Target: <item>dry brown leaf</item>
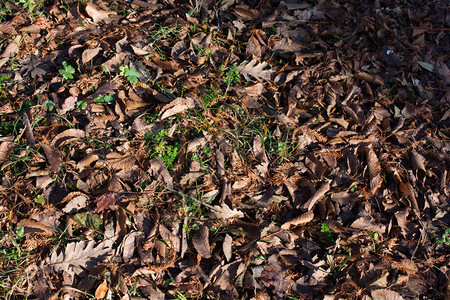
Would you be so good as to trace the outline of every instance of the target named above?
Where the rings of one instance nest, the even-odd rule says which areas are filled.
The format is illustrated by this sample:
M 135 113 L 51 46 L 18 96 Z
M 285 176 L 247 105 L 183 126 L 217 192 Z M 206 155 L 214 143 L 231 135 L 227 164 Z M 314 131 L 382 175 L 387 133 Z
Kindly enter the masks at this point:
M 269 64 L 265 62 L 260 63 L 259 64 L 257 60 L 254 59 L 248 63 L 242 68 L 240 70 L 241 75 L 243 75 L 246 80 L 250 82 L 255 81 L 261 81 L 265 80 L 268 81 L 270 80 L 273 73 L 273 71 L 269 69 L 265 69 L 268 67 L 270 68 Z
M 18 226 L 22 226 L 24 229 L 24 234 L 37 234 L 46 236 L 50 236 L 54 235 L 55 232 L 45 225 L 40 222 L 33 220 L 27 219 L 23 219 L 16 225 Z
M 244 217 L 244 214 L 240 211 L 236 209 L 234 209 L 232 210 L 228 205 L 224 203 L 222 206 L 222 207 L 217 205 L 213 207 L 216 209 L 212 211 L 216 218 L 221 219 L 240 218 Z
M 22 38 L 22 36 L 21 35 L 17 35 L 14 40 L 9 43 L 9 44 L 0 56 L 0 67 L 1 67 L 12 57 L 19 51 L 19 46 L 21 42 Z
M 232 257 L 232 244 L 233 240 L 231 236 L 228 234 L 227 233 L 224 239 L 223 246 L 223 250 L 225 257 L 227 261 L 230 261 Z
M 355 73 L 354 77 L 365 81 L 379 85 L 384 85 L 384 82 L 382 78 L 378 75 L 370 74 L 364 72 L 360 72 L 356 74 Z
M 167 185 L 168 188 L 173 188 L 173 180 L 168 170 L 161 159 L 162 158 L 154 158 L 150 161 L 150 165 L 151 165 L 149 170 L 153 176 L 157 178 L 160 181 Z
M 89 197 L 81 193 L 76 193 L 80 195 L 78 195 L 72 198 L 62 210 L 63 212 L 67 213 L 72 214 L 87 206 L 87 202 L 89 199 Z M 68 197 L 66 196 L 62 202 Z
M 366 156 L 368 167 L 369 172 L 370 184 L 371 194 L 375 194 L 378 189 L 381 185 L 382 184 L 381 167 L 377 156 L 373 150 L 372 146 L 368 146 L 365 148 L 366 152 Z
M 108 257 L 112 255 L 113 249 L 114 239 L 109 239 L 99 243 L 93 240 L 89 241 L 81 241 L 68 244 L 58 255 L 58 250 L 53 251 L 51 255 L 41 263 L 41 268 L 46 272 L 57 272 L 59 273 L 64 271 L 70 274 L 80 274 L 86 270 L 88 271 Z
M 85 135 L 86 135 L 84 131 L 79 129 L 68 129 L 59 134 L 52 140 L 51 145 L 56 148 L 60 146 L 65 145 L 73 141 L 75 141 L 85 137 Z
M 106 295 L 108 291 L 108 285 L 106 280 L 104 280 L 97 288 L 95 292 L 95 298 L 97 299 L 101 299 L 105 298 Z
M 325 194 L 330 190 L 330 187 L 331 181 L 328 181 L 319 188 L 316 192 L 307 202 L 302 205 L 302 209 L 310 211 L 318 201 L 322 199 Z
M 437 61 L 435 64 L 435 66 L 436 72 L 446 85 L 450 85 L 450 71 L 446 64 L 441 61 Z
M 421 170 L 425 172 L 426 172 L 425 166 L 424 161 L 425 163 L 425 159 L 418 153 L 414 150 L 413 150 L 409 153 L 409 157 L 414 170 Z
M 245 20 L 253 20 L 258 18 L 259 14 L 257 10 L 253 9 L 251 9 L 243 5 L 239 5 L 234 8 L 235 13 L 242 19 Z
M 158 118 L 159 121 L 163 120 L 169 117 L 174 115 L 196 107 L 200 107 L 200 105 L 198 101 L 190 97 L 186 98 L 184 98 L 178 97 L 162 108 Z
M 365 230 L 376 232 L 383 235 L 386 230 L 386 226 L 384 225 L 377 225 L 371 220 L 367 217 L 360 217 L 360 218 L 354 221 L 351 225 L 352 229 L 353 228 Z
M 115 152 L 111 152 L 106 155 L 106 164 L 110 167 L 115 170 L 122 170 L 126 172 L 129 172 L 131 168 L 135 163 L 135 161 L 136 161 L 134 156 L 129 154 L 123 154 L 125 155 Z
M 283 229 L 288 230 L 291 226 L 295 227 L 297 226 L 306 224 L 314 219 L 314 211 L 312 210 L 309 211 L 295 218 L 294 219 L 284 223 L 281 227 Z
M 95 200 L 97 206 L 95 212 L 98 213 L 102 212 L 106 210 L 116 210 L 116 198 L 114 193 L 107 193 L 109 194 L 104 194 L 97 197 Z
M 111 22 L 112 18 L 113 15 L 117 15 L 117 13 L 113 11 L 110 11 L 101 9 L 96 5 L 92 3 L 87 3 L 85 10 L 89 17 L 93 18 L 94 23 L 99 23 L 97 22 L 103 21 L 107 24 Z
M 396 292 L 390 290 L 382 289 L 378 289 L 371 291 L 372 300 L 402 300 L 404 299 L 401 295 Z
M 71 96 L 65 99 L 60 112 L 61 114 L 65 114 L 65 113 L 74 109 L 77 101 L 78 101 L 78 98 L 75 96 Z
M 60 169 L 61 163 L 61 159 L 60 154 L 58 150 L 53 148 L 47 144 L 46 143 L 42 143 L 41 145 L 52 169 L 54 170 L 52 171 L 58 172 Z
M 7 23 L 0 23 L 0 32 L 10 35 L 16 35 L 17 33 L 13 26 Z
M 194 234 L 192 238 L 192 241 L 195 249 L 197 250 L 198 254 L 204 258 L 210 258 L 211 256 L 211 251 L 209 243 L 209 229 L 205 225 L 201 225 L 199 229 Z
M 13 148 L 15 147 L 15 144 L 7 141 L 0 143 L 0 164 L 1 164 L 6 161 L 9 157 Z
M 83 51 L 82 56 L 82 63 L 85 64 L 89 62 L 100 52 L 101 48 L 102 47 L 98 47 L 91 49 L 87 49 Z

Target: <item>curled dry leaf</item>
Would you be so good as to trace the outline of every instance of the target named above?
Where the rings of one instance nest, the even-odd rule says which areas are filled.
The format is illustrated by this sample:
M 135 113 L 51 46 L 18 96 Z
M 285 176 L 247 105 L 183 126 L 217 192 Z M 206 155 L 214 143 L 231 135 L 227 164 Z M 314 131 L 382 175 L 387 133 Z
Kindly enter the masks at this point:
M 192 98 L 188 97 L 189 98 L 184 98 L 178 97 L 162 108 L 158 118 L 160 121 L 165 119 L 171 116 L 185 111 L 196 107 L 200 107 L 200 105 L 198 101 Z
M 112 18 L 113 15 L 117 15 L 117 13 L 113 11 L 109 11 L 101 9 L 96 5 L 92 3 L 88 3 L 86 6 L 85 10 L 89 17 L 93 18 L 94 23 L 99 23 L 97 22 L 103 21 L 107 23 L 111 22 Z
M 356 74 L 355 73 L 354 77 L 365 81 L 379 85 L 384 85 L 384 82 L 382 78 L 378 75 L 370 74 L 364 72 L 360 72 Z
M 227 261 L 230 261 L 232 257 L 232 244 L 233 240 L 231 236 L 228 234 L 227 233 L 224 239 L 223 246 L 223 250 L 225 257 Z
M 330 187 L 331 181 L 328 181 L 320 187 L 312 197 L 305 203 L 302 206 L 303 209 L 310 211 L 314 206 L 330 189 Z
M 87 49 L 83 51 L 82 56 L 82 63 L 85 64 L 92 60 L 100 51 L 101 49 L 101 47 L 97 47 L 92 49 Z
M 366 156 L 368 167 L 369 172 L 370 184 L 371 193 L 374 194 L 382 184 L 381 167 L 377 156 L 373 150 L 372 146 L 368 146 L 365 148 L 366 152 Z
M 234 209 L 232 210 L 228 205 L 224 203 L 222 206 L 222 207 L 217 205 L 213 207 L 216 209 L 212 210 L 212 211 L 216 218 L 221 219 L 240 218 L 244 217 L 244 214 L 240 211 L 236 209 Z
M 313 210 L 309 210 L 309 211 L 295 218 L 294 219 L 284 223 L 281 227 L 283 229 L 288 230 L 292 225 L 293 227 L 306 224 L 314 219 L 314 212 Z
M 56 148 L 60 146 L 65 145 L 71 142 L 85 137 L 85 133 L 83 130 L 77 129 L 68 129 L 59 134 L 52 140 L 51 145 Z

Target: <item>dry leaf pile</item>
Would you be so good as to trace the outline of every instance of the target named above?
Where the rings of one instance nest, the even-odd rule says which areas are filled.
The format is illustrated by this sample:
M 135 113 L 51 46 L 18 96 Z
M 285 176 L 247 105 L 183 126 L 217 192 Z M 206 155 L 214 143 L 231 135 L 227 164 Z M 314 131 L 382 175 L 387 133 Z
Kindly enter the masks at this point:
M 444 1 L 171 1 L 155 0 L 109 1 L 24 1 L 8 1 L 0 11 L 0 293 L 6 297 L 128 299 L 442 299 L 450 297 L 449 153 L 450 149 L 450 72 L 448 66 L 450 16 Z

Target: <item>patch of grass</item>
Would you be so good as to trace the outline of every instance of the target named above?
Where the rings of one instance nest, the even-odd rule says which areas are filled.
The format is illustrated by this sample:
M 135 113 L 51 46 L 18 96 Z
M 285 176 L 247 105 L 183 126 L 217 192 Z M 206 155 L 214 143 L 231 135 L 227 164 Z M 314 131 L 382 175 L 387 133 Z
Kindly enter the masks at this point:
M 334 263 L 333 256 L 331 255 L 327 255 L 327 260 L 330 265 L 331 272 L 327 273 L 330 275 L 332 275 L 336 273 L 341 271 L 344 267 L 350 258 L 351 256 L 351 248 L 349 248 L 348 251 L 348 255 L 342 264 L 338 266 L 335 266 Z
M 208 88 L 206 92 L 207 92 L 205 96 L 203 96 L 201 100 L 204 109 L 210 107 L 213 102 L 217 99 L 219 95 L 218 95 L 217 91 L 211 88 Z

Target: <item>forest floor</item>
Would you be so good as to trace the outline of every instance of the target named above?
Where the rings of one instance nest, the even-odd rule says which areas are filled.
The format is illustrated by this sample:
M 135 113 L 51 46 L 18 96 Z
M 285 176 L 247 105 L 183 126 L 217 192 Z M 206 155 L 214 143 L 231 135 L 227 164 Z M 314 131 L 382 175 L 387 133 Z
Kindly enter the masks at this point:
M 449 44 L 450 13 L 444 1 L 288 1 L 181 1 L 167 0 L 73 1 L 10 0 L 0 3 L 0 295 L 7 299 L 143 299 L 450 299 L 450 222 L 449 207 L 450 97 Z

